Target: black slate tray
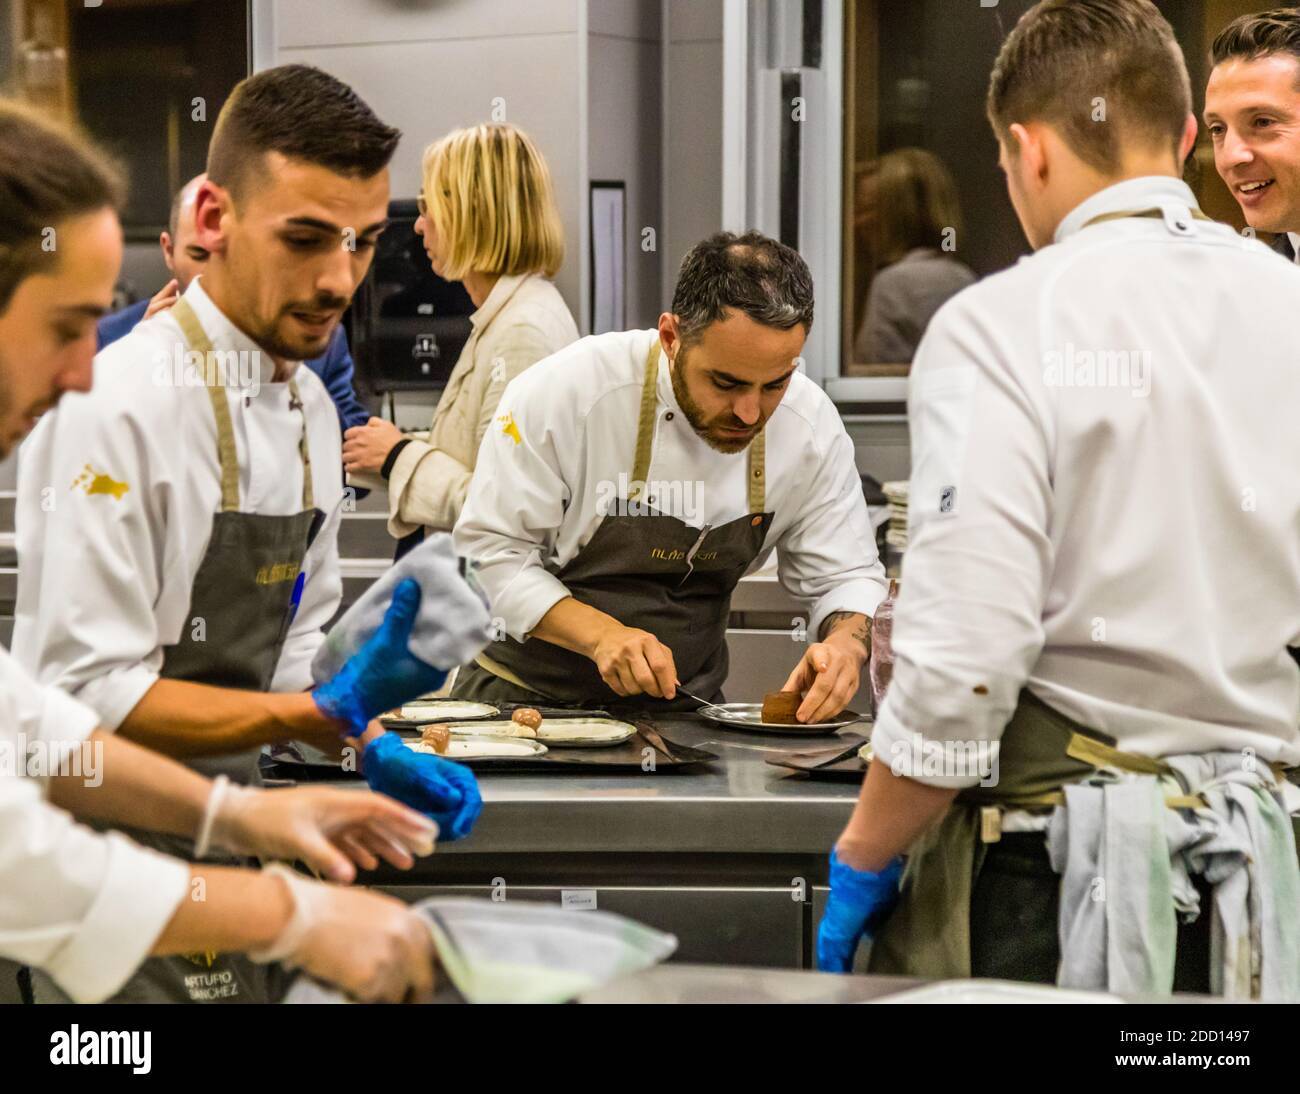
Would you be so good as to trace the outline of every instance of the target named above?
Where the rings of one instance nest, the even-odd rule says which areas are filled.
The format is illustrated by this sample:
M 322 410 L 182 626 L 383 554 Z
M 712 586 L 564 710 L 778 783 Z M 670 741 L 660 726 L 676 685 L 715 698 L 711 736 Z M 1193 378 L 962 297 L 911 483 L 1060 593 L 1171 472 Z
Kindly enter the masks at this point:
M 545 754 L 528 758 L 492 757 L 457 761 L 476 771 L 545 773 L 581 770 L 643 771 L 647 760 L 647 748 L 655 770 L 683 768 L 716 760 L 717 754 L 706 749 L 683 745 L 664 737 L 650 721 L 638 718 L 623 718 L 637 729 L 629 740 L 607 748 L 569 748 L 550 746 Z M 314 781 L 361 778 L 360 773 L 344 770 L 341 765 L 308 746 L 296 742 L 271 746 L 268 754 L 261 759 L 264 778 L 279 780 Z M 611 717 L 603 712 L 539 709 L 546 715 Z M 404 733 L 405 737 L 419 733 Z
M 867 771 L 867 765 L 857 754 L 862 745 L 868 740 L 864 737 L 855 739 L 843 738 L 841 743 L 832 747 L 813 750 L 796 750 L 777 754 L 764 760 L 770 765 L 801 773 L 812 779 L 839 782 L 861 782 Z

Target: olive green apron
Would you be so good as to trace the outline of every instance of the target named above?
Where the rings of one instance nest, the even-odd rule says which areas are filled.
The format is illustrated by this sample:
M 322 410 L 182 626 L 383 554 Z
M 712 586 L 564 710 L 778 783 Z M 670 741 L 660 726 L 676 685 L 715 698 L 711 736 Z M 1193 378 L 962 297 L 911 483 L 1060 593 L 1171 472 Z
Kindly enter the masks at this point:
M 628 492 L 602 518 L 589 542 L 556 574 L 576 600 L 607 613 L 625 625 L 648 631 L 672 651 L 681 686 L 698 695 L 718 702 L 728 669 L 726 637 L 732 591 L 761 551 L 773 514 L 765 511 L 765 434 L 760 431 L 748 448 L 748 514 L 715 528 L 698 529 L 656 510 L 647 491 L 657 413 L 660 343 L 656 338 L 646 357 L 633 472 Z M 451 695 L 492 702 L 517 701 L 566 706 L 667 710 L 692 708 L 698 705 L 681 694 L 671 702 L 640 695 L 624 700 L 605 683 L 591 659 L 534 637 L 521 643 L 506 637 L 459 671 Z
M 1159 760 L 1114 749 L 1114 740 L 1086 728 L 1041 701 L 1024 689 L 1001 739 L 997 786 L 972 788 L 961 791 L 947 813 L 909 849 L 899 903 L 873 939 L 867 966 L 872 973 L 892 973 L 934 978 L 968 978 L 971 974 L 970 916 L 971 896 L 988 844 L 1000 839 L 1002 812 L 1017 809 L 1046 812 L 1064 801 L 1063 786 L 1090 778 L 1103 766 L 1137 774 L 1168 775 L 1173 771 Z M 1164 219 L 1161 209 L 1104 213 L 1083 225 L 1134 217 Z M 1167 797 L 1169 807 L 1195 807 L 1204 803 L 1194 797 Z M 1208 220 L 1199 210 L 1190 210 L 1193 219 Z
M 270 687 L 305 578 L 301 565 L 324 517 L 314 506 L 306 417 L 295 381 L 289 380 L 290 405 L 303 415 L 303 433 L 298 447 L 303 471 L 303 511 L 292 515 L 276 516 L 240 511 L 239 472 L 232 421 L 220 369 L 209 364 L 207 387 L 216 421 L 222 488 L 221 510 L 214 514 L 209 543 L 193 582 L 190 605 L 179 642 L 165 648 L 161 677 L 229 688 L 264 691 Z M 148 959 L 111 1002 L 267 1002 L 274 998 L 276 972 L 239 954 L 206 953 Z M 260 747 L 235 754 L 186 758 L 180 761 L 208 776 L 224 774 L 237 784 L 257 783 Z M 194 846 L 190 839 L 125 828 L 124 832 L 140 844 L 194 862 Z M 189 303 L 182 298 L 172 308 L 189 348 L 208 357 L 213 348 Z M 37 1002 L 69 1000 L 47 976 L 34 970 L 33 989 Z M 247 865 L 252 861 L 212 851 L 203 861 L 212 865 Z

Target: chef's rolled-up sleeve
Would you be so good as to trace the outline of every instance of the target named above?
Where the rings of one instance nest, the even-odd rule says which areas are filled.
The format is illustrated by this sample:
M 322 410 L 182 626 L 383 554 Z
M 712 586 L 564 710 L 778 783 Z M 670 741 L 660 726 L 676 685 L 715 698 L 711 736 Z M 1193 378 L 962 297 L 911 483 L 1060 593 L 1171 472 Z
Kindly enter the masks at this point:
M 825 450 L 810 477 L 797 518 L 777 543 L 778 577 L 789 593 L 810 605 L 809 641 L 817 641 L 823 621 L 836 612 L 853 612 L 872 616 L 887 593 L 887 580 L 878 553 L 855 462 L 853 444 L 828 400 L 823 411 L 835 419 L 818 422 L 817 435 L 827 439 Z
M 175 540 L 182 533 L 163 517 L 174 493 L 150 438 L 128 417 L 105 417 L 88 400 L 69 395 L 31 436 L 20 451 L 16 524 L 18 552 L 23 559 L 41 557 L 40 566 L 25 566 L 21 573 L 14 652 L 22 665 L 42 683 L 56 685 L 95 710 L 103 727 L 115 730 L 158 679 L 163 657 L 154 605 L 175 580 L 169 560 L 180 556 L 159 539 Z
M 0 778 L 0 889 L 11 895 L 0 903 L 0 953 L 13 960 L 44 969 L 76 1002 L 99 1002 L 118 991 L 146 957 L 187 894 L 190 876 L 187 864 L 138 846 L 117 832 L 98 834 L 76 823 L 71 816 L 42 799 L 35 781 L 3 774 Z
M 537 373 L 530 371 L 508 384 L 481 445 L 465 505 L 453 533 L 457 552 L 477 562 L 479 579 L 490 600 L 492 615 L 511 637 L 522 641 L 555 604 L 571 594 L 563 583 L 543 565 L 543 556 L 549 554 L 569 500 L 569 490 L 561 471 L 556 438 L 572 438 L 581 427 L 571 409 L 551 403 L 542 412 L 530 395 Z
M 982 776 L 956 760 L 983 751 L 982 765 L 996 762 L 999 741 L 1043 644 L 1042 610 L 1052 561 L 1048 528 L 1051 515 L 1050 446 L 1043 405 L 1028 379 L 1017 376 L 967 293 L 944 306 L 926 332 L 910 375 L 909 404 L 913 465 L 909 491 L 909 546 L 893 625 L 892 644 L 895 660 L 892 681 L 873 731 L 873 751 L 896 771 L 935 786 L 964 787 L 979 783 Z M 936 775 L 937 764 L 916 765 L 913 758 L 937 755 L 939 748 L 955 762 Z
M 97 726 L 95 712 L 56 689 L 39 685 L 0 649 L 0 751 L 4 760 L 0 773 L 0 955 L 46 970 L 76 1002 L 98 1002 L 118 990 L 144 959 L 188 892 L 189 870 L 183 862 L 146 850 L 117 833 L 98 834 L 76 823 L 69 814 L 46 801 L 42 792 L 45 767 L 26 775 L 39 737 L 46 748 L 56 742 L 72 747 L 80 745 Z M 87 781 L 104 776 L 98 760 L 91 759 L 80 769 Z M 44 764 L 50 764 L 66 750 L 53 747 Z

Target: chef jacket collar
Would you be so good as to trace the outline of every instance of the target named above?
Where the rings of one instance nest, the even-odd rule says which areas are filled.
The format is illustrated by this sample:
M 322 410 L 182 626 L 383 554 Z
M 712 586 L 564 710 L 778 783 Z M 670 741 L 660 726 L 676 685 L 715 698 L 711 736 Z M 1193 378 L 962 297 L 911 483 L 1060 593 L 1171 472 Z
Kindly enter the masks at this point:
M 1300 233 L 1292 232 L 1288 232 L 1287 234 L 1292 247 L 1294 257 L 1293 260 L 1296 264 L 1300 264 Z
M 498 278 L 481 306 L 470 315 L 471 324 L 479 330 L 486 326 L 501 310 L 519 288 L 532 274 L 503 275 Z
M 1169 176 L 1146 176 L 1122 181 L 1095 193 L 1073 209 L 1061 222 L 1056 231 L 1053 241 L 1058 243 L 1079 231 L 1093 218 L 1107 213 L 1171 207 L 1179 211 L 1197 208 L 1196 200 L 1191 190 L 1182 180 Z
M 685 423 L 687 428 L 691 428 L 679 405 L 672 385 L 670 361 L 666 350 L 660 345 L 659 364 L 657 387 L 657 394 L 660 405 L 659 413 L 663 414 L 665 410 L 671 411 Z M 661 340 L 657 329 L 652 332 L 652 341 L 646 344 L 644 352 L 648 352 L 651 345 Z
M 211 299 L 202 286 L 202 274 L 192 280 L 183 297 L 189 302 L 214 349 L 250 354 L 250 359 L 260 362 L 260 378 L 256 381 L 242 367 L 237 374 L 228 376 L 226 386 L 238 390 L 265 387 L 274 383 L 275 366 L 271 356 L 229 319 Z M 294 362 L 288 376 L 293 377 L 300 362 Z

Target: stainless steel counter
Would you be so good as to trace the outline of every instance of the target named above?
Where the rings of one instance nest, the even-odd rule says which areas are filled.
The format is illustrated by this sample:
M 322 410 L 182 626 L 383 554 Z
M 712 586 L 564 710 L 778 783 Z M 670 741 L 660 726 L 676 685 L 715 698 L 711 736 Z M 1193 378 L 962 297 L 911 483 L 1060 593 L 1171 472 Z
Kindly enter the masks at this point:
M 486 807 L 473 834 L 465 841 L 439 848 L 445 855 L 510 852 L 827 854 L 847 819 L 857 792 L 854 785 L 810 781 L 763 762 L 777 751 L 833 746 L 838 737 L 799 737 L 738 732 L 690 716 L 655 719 L 668 741 L 705 748 L 719 755 L 716 763 L 680 770 L 662 766 L 653 772 L 573 774 L 482 774 L 479 779 Z M 853 727 L 840 732 L 854 735 Z
M 776 751 L 834 745 L 839 736 L 780 736 L 734 731 L 688 715 L 655 719 L 669 741 L 710 749 L 719 760 L 699 767 L 618 773 L 482 773 L 479 781 L 486 806 L 473 834 L 462 842 L 444 845 L 405 875 L 388 869 L 363 879 L 412 902 L 434 894 L 536 900 L 615 911 L 679 936 L 678 960 L 700 963 L 796 968 L 812 968 L 814 925 L 826 896 L 826 859 L 850 813 L 858 790 L 854 784 L 815 782 L 764 763 Z

